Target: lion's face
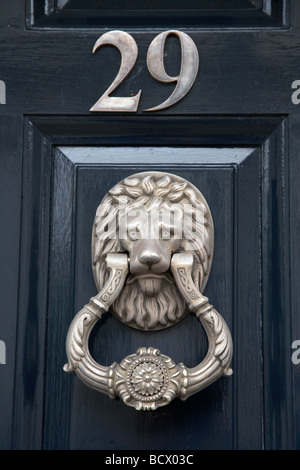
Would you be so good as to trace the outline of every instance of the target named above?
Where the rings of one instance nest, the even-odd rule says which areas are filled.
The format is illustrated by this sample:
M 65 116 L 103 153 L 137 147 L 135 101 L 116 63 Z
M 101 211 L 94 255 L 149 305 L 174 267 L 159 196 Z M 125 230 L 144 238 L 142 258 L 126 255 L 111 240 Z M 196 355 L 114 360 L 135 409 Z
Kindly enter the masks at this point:
M 182 195 L 181 203 L 171 203 L 163 194 L 169 194 L 171 190 L 182 190 L 187 186 L 188 182 L 182 183 L 182 179 L 173 175 L 162 176 L 154 172 L 140 180 L 136 177 L 144 174 L 135 175 L 114 187 L 98 209 L 95 220 L 94 229 L 94 274 L 100 291 L 107 276 L 104 260 L 107 252 L 127 252 L 129 259 L 129 273 L 122 292 L 110 308 L 113 314 L 130 326 L 147 330 L 154 330 L 164 328 L 181 320 L 188 312 L 186 304 L 178 290 L 170 270 L 171 256 L 176 252 L 184 251 L 191 248 L 187 241 L 187 233 L 181 229 L 185 226 L 183 204 L 189 200 Z M 198 228 L 196 223 L 192 222 L 193 227 L 189 228 L 191 232 L 196 233 L 196 240 L 194 240 L 196 273 L 193 280 L 199 285 L 204 284 L 210 265 L 207 261 L 207 248 L 204 243 L 206 230 L 204 226 Z M 113 240 L 104 214 L 118 214 L 118 223 L 110 225 L 118 229 L 118 236 Z M 125 197 L 128 204 L 126 210 L 119 211 L 118 206 L 113 202 L 124 203 L 123 193 L 124 187 L 131 190 L 131 198 Z M 202 205 L 204 198 L 193 201 Z M 144 187 L 144 192 L 140 190 L 146 178 L 147 183 Z M 189 186 L 186 194 L 192 195 Z M 95 257 L 98 245 L 100 253 Z M 173 184 L 170 180 L 171 176 L 175 177 Z M 207 217 L 205 221 L 207 226 Z
M 124 251 L 129 253 L 130 263 L 131 282 L 136 279 L 139 283 L 141 287 L 148 284 L 143 282 L 151 278 L 153 287 L 157 284 L 158 287 L 161 280 L 166 278 L 166 274 L 169 269 L 172 254 L 177 251 L 181 244 L 181 239 L 177 236 L 182 225 L 182 217 L 175 218 L 174 214 L 170 217 L 171 213 L 165 210 L 161 210 L 154 212 L 150 211 L 145 214 L 144 211 L 135 210 L 135 214 L 128 217 L 127 229 L 121 242 L 122 247 Z
M 155 329 L 167 326 L 168 322 L 178 321 L 186 312 L 185 303 L 179 293 L 169 270 L 172 254 L 180 248 L 182 240 L 176 237 L 182 224 L 181 218 L 170 217 L 170 212 L 159 211 L 160 223 L 153 212 L 140 211 L 136 209 L 133 216 L 128 215 L 127 229 L 121 242 L 122 249 L 129 254 L 129 275 L 123 290 L 113 306 L 114 311 L 132 325 L 135 323 L 145 329 Z

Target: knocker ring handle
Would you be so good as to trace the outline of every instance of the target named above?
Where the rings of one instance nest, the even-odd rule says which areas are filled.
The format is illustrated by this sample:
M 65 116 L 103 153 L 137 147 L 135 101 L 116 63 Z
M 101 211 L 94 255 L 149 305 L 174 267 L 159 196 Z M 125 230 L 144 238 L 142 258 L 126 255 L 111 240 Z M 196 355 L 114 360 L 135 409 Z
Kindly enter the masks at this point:
M 206 387 L 223 375 L 231 375 L 232 342 L 230 332 L 224 320 L 197 288 L 192 278 L 193 254 L 187 252 L 174 254 L 171 259 L 171 270 L 179 291 L 187 303 L 190 310 L 194 312 L 202 324 L 207 335 L 209 345 L 207 355 L 201 363 L 193 368 L 188 368 L 182 363 L 177 364 L 170 358 L 160 353 L 159 349 L 142 347 L 135 353 L 122 360 L 120 364 L 115 362 L 109 366 L 102 366 L 93 359 L 88 348 L 89 335 L 97 322 L 119 295 L 124 285 L 128 271 L 128 258 L 126 254 L 120 253 L 111 253 L 107 255 L 106 262 L 110 272 L 109 278 L 99 293 L 94 297 L 77 313 L 72 322 L 69 329 L 66 342 L 66 351 L 69 362 L 63 367 L 66 372 L 73 372 L 88 386 L 113 398 L 119 396 L 127 405 L 132 406 L 139 410 L 152 410 L 167 404 L 176 397 L 184 400 Z

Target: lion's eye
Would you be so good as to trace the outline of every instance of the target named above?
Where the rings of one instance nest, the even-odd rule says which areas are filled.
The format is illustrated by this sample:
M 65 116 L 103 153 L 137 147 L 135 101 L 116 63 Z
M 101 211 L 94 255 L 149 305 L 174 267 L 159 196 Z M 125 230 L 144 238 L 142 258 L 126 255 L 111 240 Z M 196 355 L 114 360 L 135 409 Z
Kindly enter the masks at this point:
M 162 234 L 161 232 L 162 239 L 169 239 L 170 237 L 170 231 L 166 230 L 162 230 Z
M 162 239 L 166 239 L 169 240 L 173 237 L 174 233 L 174 229 L 173 227 L 169 227 L 167 228 L 161 228 L 161 234 L 160 234 Z
M 132 230 L 130 231 L 129 232 L 129 237 L 133 240 L 139 239 L 138 238 L 139 236 L 137 231 L 133 230 Z

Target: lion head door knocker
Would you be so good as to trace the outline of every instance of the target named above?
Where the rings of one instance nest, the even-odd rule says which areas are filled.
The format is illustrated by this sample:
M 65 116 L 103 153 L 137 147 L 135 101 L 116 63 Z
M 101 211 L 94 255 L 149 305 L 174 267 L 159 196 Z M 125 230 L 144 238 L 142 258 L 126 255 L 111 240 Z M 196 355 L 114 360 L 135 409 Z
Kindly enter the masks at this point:
M 209 208 L 203 196 L 197 188 L 182 178 L 172 174 L 157 172 L 137 173 L 121 181 L 108 192 L 97 209 L 93 227 L 92 242 L 93 273 L 98 292 L 75 316 L 69 328 L 66 343 L 68 362 L 64 367 L 65 372 L 73 372 L 87 385 L 112 397 L 121 397 L 126 404 L 140 410 L 152 410 L 167 404 L 177 396 L 184 400 L 212 383 L 223 375 L 231 375 L 232 342 L 230 332 L 224 320 L 202 294 L 208 279 L 213 255 L 213 223 Z M 194 368 L 188 368 L 182 363 L 177 364 L 169 357 L 161 354 L 159 350 L 151 347 L 140 347 L 137 352 L 110 366 L 102 366 L 92 358 L 88 346 L 90 332 L 103 313 L 109 311 L 130 327 L 150 331 L 170 327 L 184 318 L 188 311 L 193 311 L 201 322 L 208 337 L 208 352 L 203 361 Z

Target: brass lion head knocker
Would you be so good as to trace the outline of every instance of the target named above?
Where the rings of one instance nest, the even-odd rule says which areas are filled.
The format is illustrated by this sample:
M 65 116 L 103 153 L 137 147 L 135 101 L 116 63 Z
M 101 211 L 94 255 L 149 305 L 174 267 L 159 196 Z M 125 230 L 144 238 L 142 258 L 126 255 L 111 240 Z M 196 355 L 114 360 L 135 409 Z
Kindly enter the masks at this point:
M 202 294 L 209 276 L 213 252 L 213 223 L 209 208 L 203 196 L 197 188 L 182 178 L 172 174 L 156 172 L 134 174 L 120 182 L 109 191 L 97 209 L 93 227 L 92 242 L 92 255 L 94 279 L 99 292 L 75 317 L 69 329 L 66 344 L 68 363 L 63 367 L 66 372 L 74 372 L 87 385 L 112 397 L 120 396 L 126 404 L 142 410 L 154 409 L 167 404 L 176 396 L 184 399 L 206 387 L 223 375 L 231 375 L 232 342 L 230 333 L 225 321 Z M 194 311 L 204 327 L 209 343 L 207 356 L 199 365 L 191 369 L 185 367 L 183 363 L 176 364 L 157 349 L 142 347 L 135 353 L 125 358 L 120 364 L 114 363 L 109 367 L 102 366 L 91 357 L 88 347 L 89 334 L 101 315 L 108 310 L 123 322 L 135 328 L 151 331 L 169 327 L 182 320 L 189 311 Z

